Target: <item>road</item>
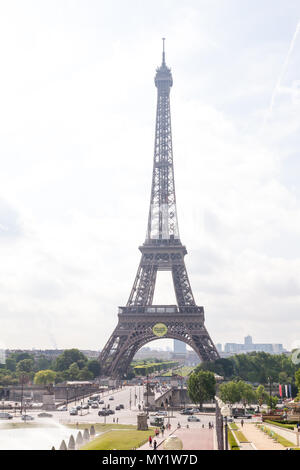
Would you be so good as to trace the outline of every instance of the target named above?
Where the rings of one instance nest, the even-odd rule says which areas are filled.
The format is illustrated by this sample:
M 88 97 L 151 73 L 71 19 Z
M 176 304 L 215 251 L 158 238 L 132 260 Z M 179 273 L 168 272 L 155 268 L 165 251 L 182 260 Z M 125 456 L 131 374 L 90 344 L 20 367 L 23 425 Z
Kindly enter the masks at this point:
M 109 392 L 104 392 L 100 394 L 100 398 L 105 401 L 103 405 L 99 405 L 98 409 L 79 410 L 77 415 L 73 416 L 69 414 L 69 410 L 75 405 L 75 401 L 68 403 L 68 411 L 54 411 L 48 412 L 53 415 L 53 419 L 61 424 L 82 423 L 113 423 L 118 419 L 118 424 L 126 424 L 137 425 L 137 415 L 139 411 L 138 407 L 139 403 L 143 408 L 143 386 L 127 386 L 122 389 Z M 198 415 L 202 422 L 188 422 L 188 416 L 182 415 L 176 411 L 170 411 L 170 417 L 165 419 L 165 423 L 170 422 L 172 428 L 175 428 L 179 422 L 182 427 L 186 427 L 188 423 L 190 429 L 196 428 L 208 427 L 208 421 L 214 421 L 214 415 Z M 98 411 L 109 404 L 115 412 L 115 415 L 103 416 L 98 416 Z M 31 409 L 26 412 L 35 418 L 42 410 L 33 410 Z M 120 410 L 115 410 L 115 407 L 120 404 L 124 404 L 124 409 Z M 83 403 L 87 403 L 87 398 L 76 402 L 77 405 Z M 22 419 L 19 417 L 14 417 L 13 421 L 17 422 Z M 109 400 L 109 397 L 113 397 L 115 400 Z M 134 398 L 136 394 L 137 399 Z

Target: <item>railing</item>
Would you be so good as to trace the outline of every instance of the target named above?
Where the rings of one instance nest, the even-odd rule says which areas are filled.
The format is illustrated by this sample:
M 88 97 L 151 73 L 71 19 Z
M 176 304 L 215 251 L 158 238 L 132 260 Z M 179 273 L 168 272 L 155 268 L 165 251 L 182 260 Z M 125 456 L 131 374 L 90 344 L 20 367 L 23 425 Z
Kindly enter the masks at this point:
M 119 307 L 119 314 L 149 314 L 153 315 L 158 314 L 164 314 L 168 315 L 181 313 L 184 314 L 203 314 L 204 312 L 203 307 L 199 306 L 183 306 L 170 305 L 166 306 L 133 306 Z

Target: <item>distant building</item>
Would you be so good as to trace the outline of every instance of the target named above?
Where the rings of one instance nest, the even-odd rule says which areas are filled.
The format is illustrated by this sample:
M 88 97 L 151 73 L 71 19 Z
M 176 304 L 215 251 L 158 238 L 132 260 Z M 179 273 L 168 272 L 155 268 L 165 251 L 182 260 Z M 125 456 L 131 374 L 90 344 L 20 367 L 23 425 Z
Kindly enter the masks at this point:
M 253 343 L 252 339 L 253 338 L 249 335 L 244 338 L 244 344 L 232 343 L 226 343 L 224 347 L 224 351 L 222 356 L 225 357 L 235 354 L 240 354 L 252 352 L 264 352 L 272 354 L 280 354 L 286 351 L 285 350 L 282 344 L 260 343 Z
M 36 358 L 43 356 L 44 357 L 50 360 L 51 360 L 55 359 L 65 351 L 65 349 L 54 349 L 53 350 L 47 349 L 46 350 L 34 349 L 28 350 L 30 349 L 8 349 L 4 352 L 6 353 L 6 357 L 8 357 L 13 353 L 27 353 Z M 81 350 L 82 353 L 89 359 L 97 359 L 99 356 L 99 351 L 89 350 Z M 70 349 L 71 348 L 66 348 L 66 349 Z
M 216 347 L 219 353 L 221 353 L 223 351 L 222 344 L 218 343 L 217 342 Z
M 185 355 L 187 350 L 186 349 L 186 344 L 183 342 L 175 339 L 173 343 L 173 349 L 174 353 L 179 354 L 183 354 Z

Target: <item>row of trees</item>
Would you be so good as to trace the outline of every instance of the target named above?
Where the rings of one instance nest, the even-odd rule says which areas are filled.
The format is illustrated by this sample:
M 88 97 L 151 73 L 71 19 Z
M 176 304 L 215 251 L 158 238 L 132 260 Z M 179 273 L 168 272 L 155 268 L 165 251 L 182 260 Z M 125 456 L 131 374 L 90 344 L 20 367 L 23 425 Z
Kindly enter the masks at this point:
M 34 382 L 38 384 L 49 383 L 58 383 L 67 380 L 91 380 L 100 375 L 101 369 L 99 361 L 95 360 L 90 360 L 81 352 L 77 349 L 65 350 L 62 354 L 52 361 L 42 356 L 37 358 L 27 353 L 13 353 L 7 358 L 5 364 L 0 364 L 0 386 L 19 384 L 21 380 L 27 382 Z
M 254 404 L 261 406 L 266 403 L 271 408 L 275 408 L 279 399 L 275 396 L 270 396 L 263 385 L 260 385 L 256 388 L 242 380 L 237 381 L 231 381 L 221 384 L 218 389 L 218 395 L 222 401 L 229 404 L 242 403 L 244 406 Z M 204 402 L 214 399 L 216 392 L 216 382 L 214 373 L 197 369 L 189 377 L 187 385 L 188 389 L 188 394 L 193 402 L 199 404 L 201 410 Z M 299 394 L 299 400 L 300 398 L 300 369 L 298 369 L 295 374 L 295 379 Z
M 212 362 L 204 362 L 199 365 L 197 370 L 204 370 L 211 371 L 222 376 L 227 380 L 242 380 L 254 383 L 265 384 L 269 382 L 269 378 L 271 377 L 273 382 L 284 384 L 290 383 L 295 385 L 295 374 L 299 366 L 293 363 L 290 357 L 284 354 L 276 355 L 270 354 L 263 352 L 251 352 L 253 353 L 235 355 L 228 358 L 221 358 Z
M 133 368 L 135 375 L 140 375 L 144 376 L 151 373 L 170 369 L 178 366 L 178 362 L 174 361 L 159 361 L 152 363 L 148 363 L 141 365 L 137 365 L 133 367 Z

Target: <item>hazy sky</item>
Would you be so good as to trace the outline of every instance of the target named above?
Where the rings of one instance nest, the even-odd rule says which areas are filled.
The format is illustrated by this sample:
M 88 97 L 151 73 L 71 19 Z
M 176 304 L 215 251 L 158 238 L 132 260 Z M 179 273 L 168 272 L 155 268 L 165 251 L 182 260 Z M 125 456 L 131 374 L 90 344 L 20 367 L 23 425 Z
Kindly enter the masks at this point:
M 175 174 L 180 235 L 188 250 L 186 262 L 195 298 L 205 309 L 207 329 L 215 342 L 239 342 L 249 333 L 255 342 L 279 342 L 288 347 L 300 339 L 300 133 L 300 36 L 295 35 L 300 16 L 300 2 L 291 0 L 76 0 L 0 0 L 0 160 L 0 340 L 6 347 L 37 348 L 72 347 L 101 349 L 117 324 L 117 306 L 126 304 L 140 258 L 138 247 L 145 239 L 152 169 L 156 91 L 153 80 L 156 66 L 161 62 L 161 37 L 166 36 L 167 63 L 172 69 L 174 84 L 171 95 Z M 172 302 L 173 287 L 160 275 L 156 302 Z

